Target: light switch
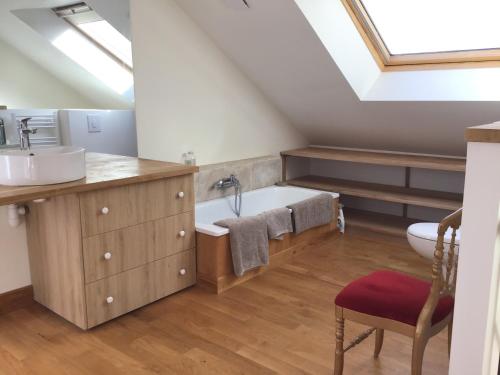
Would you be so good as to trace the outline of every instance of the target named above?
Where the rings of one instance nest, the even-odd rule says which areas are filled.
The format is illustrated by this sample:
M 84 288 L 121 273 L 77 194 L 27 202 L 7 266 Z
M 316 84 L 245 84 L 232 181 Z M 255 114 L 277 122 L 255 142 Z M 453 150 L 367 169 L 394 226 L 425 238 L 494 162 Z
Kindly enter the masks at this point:
M 101 132 L 102 131 L 101 120 L 101 116 L 99 115 L 87 115 L 88 132 L 91 133 Z

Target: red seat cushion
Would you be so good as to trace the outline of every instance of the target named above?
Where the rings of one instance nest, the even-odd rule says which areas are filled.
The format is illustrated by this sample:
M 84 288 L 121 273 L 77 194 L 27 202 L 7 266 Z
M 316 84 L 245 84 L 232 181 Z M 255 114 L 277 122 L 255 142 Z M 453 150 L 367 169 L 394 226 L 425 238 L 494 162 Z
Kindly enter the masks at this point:
M 407 275 L 391 271 L 377 271 L 367 276 L 359 278 L 346 286 L 336 297 L 335 304 L 341 307 L 370 315 L 389 319 L 416 326 L 419 315 L 429 295 L 431 284 Z M 440 299 L 432 319 L 432 324 L 438 323 L 448 315 L 453 309 L 454 301 L 452 297 L 446 296 Z

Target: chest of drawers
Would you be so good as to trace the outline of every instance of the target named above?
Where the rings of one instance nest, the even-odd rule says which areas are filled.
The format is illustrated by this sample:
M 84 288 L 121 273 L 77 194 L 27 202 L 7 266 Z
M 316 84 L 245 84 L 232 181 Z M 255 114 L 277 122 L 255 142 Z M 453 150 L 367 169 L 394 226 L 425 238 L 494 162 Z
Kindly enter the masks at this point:
M 30 263 L 35 300 L 81 328 L 88 329 L 192 285 L 196 282 L 196 260 L 195 247 L 193 174 L 187 174 L 178 176 L 108 188 L 55 196 L 41 203 L 30 203 L 27 219 L 27 227 Z

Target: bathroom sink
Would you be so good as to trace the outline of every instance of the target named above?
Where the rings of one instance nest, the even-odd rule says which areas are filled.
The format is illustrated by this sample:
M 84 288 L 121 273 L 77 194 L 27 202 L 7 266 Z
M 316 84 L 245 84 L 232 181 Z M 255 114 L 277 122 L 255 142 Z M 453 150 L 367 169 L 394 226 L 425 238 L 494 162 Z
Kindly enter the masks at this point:
M 62 146 L 41 149 L 23 150 L 0 150 L 0 185 L 18 186 L 41 185 L 47 185 L 67 182 L 77 180 L 84 178 L 86 174 L 85 157 L 85 150 L 80 147 L 68 147 Z

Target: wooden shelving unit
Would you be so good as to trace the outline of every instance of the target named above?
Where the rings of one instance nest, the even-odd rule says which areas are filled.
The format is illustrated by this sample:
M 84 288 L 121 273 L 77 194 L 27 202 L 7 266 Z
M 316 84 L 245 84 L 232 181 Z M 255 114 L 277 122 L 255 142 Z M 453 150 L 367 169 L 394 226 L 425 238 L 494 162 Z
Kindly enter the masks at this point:
M 428 207 L 454 211 L 462 206 L 463 195 L 460 194 L 413 188 L 410 185 L 412 168 L 418 168 L 445 171 L 465 172 L 466 158 L 411 154 L 355 150 L 336 149 L 315 147 L 309 147 L 300 149 L 285 151 L 281 153 L 283 163 L 282 179 L 283 183 L 295 186 L 310 188 L 321 190 L 337 192 L 343 195 L 403 204 L 404 209 L 403 220 L 395 216 L 353 211 L 355 221 L 361 222 L 378 221 L 386 221 L 395 224 L 399 222 L 402 227 L 411 224 L 411 220 L 406 219 L 408 205 Z M 398 186 L 347 180 L 327 177 L 313 176 L 305 176 L 287 180 L 287 166 L 289 157 L 339 161 L 398 167 L 405 168 L 405 186 Z M 394 232 L 401 232 L 401 227 L 400 229 Z
M 397 153 L 335 149 L 315 147 L 297 149 L 281 152 L 281 155 L 284 160 L 289 156 L 306 158 L 341 161 L 379 165 L 415 168 L 420 168 L 447 171 L 465 172 L 465 158 L 460 158 L 440 156 L 434 156 L 414 154 Z
M 316 176 L 305 176 L 296 179 L 288 180 L 287 184 L 295 186 L 305 187 L 315 189 L 336 192 L 342 195 L 373 199 L 390 202 L 406 204 L 443 209 L 452 211 L 461 207 L 463 196 L 458 194 L 411 188 L 346 180 Z

